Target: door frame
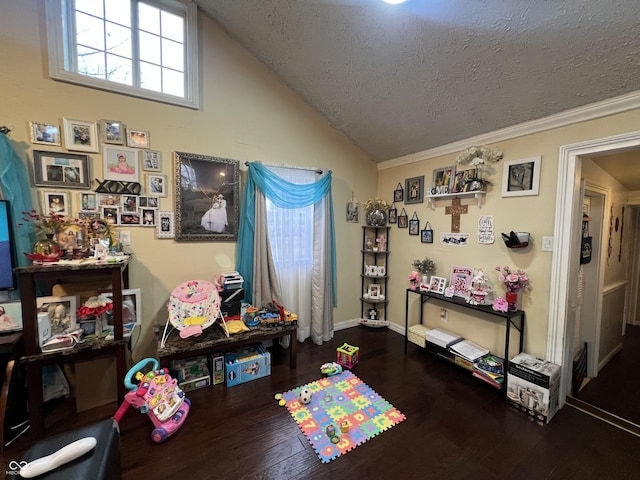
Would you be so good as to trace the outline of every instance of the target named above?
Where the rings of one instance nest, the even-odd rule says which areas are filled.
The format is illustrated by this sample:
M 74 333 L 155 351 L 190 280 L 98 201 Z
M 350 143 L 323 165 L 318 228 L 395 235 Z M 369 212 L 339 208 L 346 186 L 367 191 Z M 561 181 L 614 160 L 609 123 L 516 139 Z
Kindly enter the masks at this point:
M 561 365 L 560 406 L 564 405 L 567 395 L 571 390 L 572 353 L 570 348 L 571 338 L 566 326 L 572 321 L 569 316 L 572 303 L 571 272 L 575 272 L 579 249 L 581 230 L 581 156 L 591 156 L 608 153 L 613 153 L 640 148 L 640 131 L 560 146 L 559 151 L 555 217 L 549 305 L 549 314 L 547 350 L 547 359 Z

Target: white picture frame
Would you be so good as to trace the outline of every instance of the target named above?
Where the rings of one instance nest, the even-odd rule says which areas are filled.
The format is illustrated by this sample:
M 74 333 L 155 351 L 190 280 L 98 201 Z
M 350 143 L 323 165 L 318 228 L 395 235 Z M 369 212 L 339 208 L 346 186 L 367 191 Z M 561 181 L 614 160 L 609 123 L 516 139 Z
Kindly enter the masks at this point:
M 53 191 L 42 191 L 42 211 L 45 215 L 49 215 L 53 214 L 65 216 L 71 215 L 72 210 L 71 207 L 71 200 L 67 192 Z
M 146 192 L 148 196 L 167 197 L 168 195 L 168 180 L 166 175 L 146 174 Z
M 37 144 L 53 146 L 61 146 L 61 134 L 59 125 L 40 122 L 29 122 L 30 139 L 32 144 Z
M 51 332 L 52 336 L 72 332 L 78 328 L 77 317 L 77 298 L 74 296 L 47 296 L 36 298 L 36 304 L 38 312 L 48 312 L 51 325 Z
M 117 120 L 100 120 L 100 128 L 102 135 L 102 140 L 104 144 L 124 145 L 125 131 L 125 125 L 121 121 Z
M 430 291 L 436 293 L 440 294 L 444 294 L 446 286 L 447 279 L 443 277 L 431 276 L 429 285 Z
M 173 211 L 162 211 L 156 210 L 155 220 L 156 230 L 156 235 L 158 239 L 175 239 L 175 215 Z
M 368 294 L 370 299 L 379 299 L 381 294 L 381 285 L 379 284 L 370 284 L 368 288 Z
M 155 150 L 140 150 L 140 161 L 143 171 L 158 172 L 162 171 L 162 152 Z
M 109 180 L 131 182 L 139 182 L 140 172 L 138 157 L 138 150 L 131 148 L 121 146 L 109 145 L 103 145 L 103 165 L 104 179 Z
M 63 118 L 63 125 L 65 144 L 65 148 L 72 151 L 95 152 L 99 152 L 99 146 L 97 128 L 96 122 L 92 122 Z
M 141 325 L 142 323 L 142 313 L 141 288 L 135 288 L 133 289 L 125 289 L 121 292 L 123 296 L 122 307 L 123 316 L 122 320 L 123 326 L 130 324 Z M 113 292 L 110 291 L 102 294 L 104 296 L 111 299 L 113 298 Z M 111 319 L 111 325 L 114 323 Z M 110 323 L 108 319 L 106 323 Z
M 502 197 L 531 196 L 538 195 L 539 191 L 541 160 L 541 156 L 536 156 L 517 160 L 505 161 L 503 165 L 502 190 Z

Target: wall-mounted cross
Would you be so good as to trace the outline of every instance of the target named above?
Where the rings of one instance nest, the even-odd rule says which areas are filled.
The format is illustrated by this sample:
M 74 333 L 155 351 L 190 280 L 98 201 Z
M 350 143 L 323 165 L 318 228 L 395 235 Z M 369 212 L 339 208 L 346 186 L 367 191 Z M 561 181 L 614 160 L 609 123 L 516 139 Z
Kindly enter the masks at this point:
M 468 205 L 461 205 L 461 200 L 458 198 L 454 198 L 451 205 L 445 208 L 445 214 L 451 215 L 451 233 L 460 233 L 460 215 L 468 213 Z

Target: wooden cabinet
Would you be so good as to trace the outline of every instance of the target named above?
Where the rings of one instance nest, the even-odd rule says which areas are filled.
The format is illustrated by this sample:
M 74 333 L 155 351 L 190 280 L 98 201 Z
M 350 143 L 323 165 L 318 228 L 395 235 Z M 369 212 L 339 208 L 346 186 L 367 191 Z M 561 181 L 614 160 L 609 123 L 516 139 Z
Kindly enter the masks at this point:
M 27 379 L 30 431 L 35 439 L 41 438 L 44 434 L 42 369 L 44 365 L 92 359 L 99 356 L 115 356 L 118 391 L 118 401 L 124 397 L 125 391 L 123 381 L 126 370 L 125 350 L 126 344 L 123 338 L 122 319 L 122 290 L 128 287 L 128 257 L 124 257 L 119 262 L 110 263 L 63 264 L 35 265 L 14 269 L 18 276 L 22 307 L 23 327 L 24 355 L 21 359 L 25 366 Z M 85 282 L 105 278 L 110 280 L 113 291 L 114 340 L 99 339 L 78 344 L 72 349 L 56 352 L 43 353 L 40 349 L 38 342 L 37 311 L 36 300 L 38 289 L 46 290 L 56 283 Z M 100 382 L 100 374 L 96 374 L 95 382 Z
M 480 317 L 490 319 L 497 322 L 504 323 L 505 328 L 504 347 L 504 352 L 491 352 L 496 355 L 501 356 L 504 360 L 504 373 L 505 377 L 502 387 L 502 392 L 506 394 L 506 381 L 508 361 L 512 356 L 510 354 L 511 342 L 511 330 L 514 329 L 519 333 L 519 348 L 516 354 L 522 352 L 524 347 L 525 312 L 521 310 L 504 312 L 496 311 L 489 305 L 475 305 L 467 303 L 462 297 L 446 297 L 443 295 L 432 292 L 424 292 L 417 290 L 406 289 L 405 318 L 405 352 L 408 344 L 409 326 L 409 304 L 411 295 L 417 296 L 420 302 L 418 320 L 422 326 L 424 319 L 424 304 L 429 301 L 437 301 L 447 305 L 451 305 L 455 308 Z M 427 349 L 433 353 L 439 353 L 437 347 L 431 350 Z M 442 358 L 446 358 L 446 355 L 438 355 Z M 469 339 L 473 341 L 473 337 Z
M 387 273 L 389 253 L 389 236 L 390 226 L 363 226 L 362 244 L 361 287 L 361 324 L 378 327 L 388 325 L 387 312 L 387 288 L 389 277 Z

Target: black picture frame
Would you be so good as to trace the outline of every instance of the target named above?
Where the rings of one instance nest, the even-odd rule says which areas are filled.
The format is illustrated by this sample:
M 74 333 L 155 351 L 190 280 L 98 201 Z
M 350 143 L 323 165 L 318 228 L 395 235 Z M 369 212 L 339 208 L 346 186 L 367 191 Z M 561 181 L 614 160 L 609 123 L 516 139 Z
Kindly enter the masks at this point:
M 406 179 L 405 182 L 406 197 L 405 202 L 407 204 L 424 203 L 424 176 L 419 176 Z
M 420 234 L 419 223 L 419 219 L 413 219 L 409 220 L 409 235 L 416 235 L 416 236 Z
M 400 215 L 398 215 L 397 220 L 397 224 L 398 228 L 408 228 L 408 216 L 406 213 L 404 208 L 403 208 Z
M 239 193 L 240 187 L 239 162 L 235 160 L 183 152 L 174 152 L 175 194 L 176 198 L 175 219 L 175 241 L 237 241 L 239 221 Z M 226 213 L 226 221 L 221 216 Z
M 421 243 L 425 243 L 429 244 L 433 243 L 433 230 L 425 228 L 421 232 Z
M 394 191 L 394 202 L 403 202 L 404 200 L 404 190 L 400 182 L 397 187 Z
M 73 154 L 64 152 L 44 151 L 33 150 L 35 186 L 54 187 L 69 189 L 89 189 L 91 185 L 91 177 L 89 169 L 88 155 L 80 154 Z
M 397 208 L 393 208 L 393 207 L 388 210 L 387 215 L 388 218 L 387 219 L 389 223 L 393 223 L 393 224 L 397 223 Z

